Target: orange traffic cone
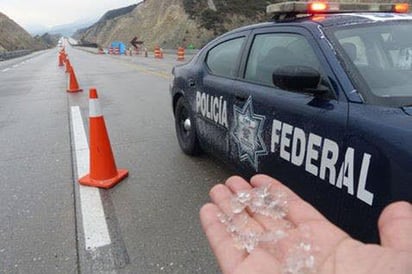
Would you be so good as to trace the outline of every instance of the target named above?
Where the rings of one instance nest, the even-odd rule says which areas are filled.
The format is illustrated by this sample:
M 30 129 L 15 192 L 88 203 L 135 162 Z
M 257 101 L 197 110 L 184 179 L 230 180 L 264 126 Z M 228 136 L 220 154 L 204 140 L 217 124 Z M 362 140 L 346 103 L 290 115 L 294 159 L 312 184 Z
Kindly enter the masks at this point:
M 68 85 L 67 92 L 72 92 L 70 93 L 79 92 L 83 90 L 81 88 L 80 90 L 75 73 L 73 67 L 70 65 L 69 64 L 69 68 Z
M 112 151 L 110 141 L 107 132 L 104 119 L 101 110 L 96 89 L 92 87 L 89 91 L 89 120 L 90 142 L 90 173 L 87 175 L 79 179 L 79 184 L 104 188 L 110 188 L 121 181 L 123 179 L 128 176 L 128 171 L 124 169 L 116 169 L 116 166 Z
M 159 46 L 155 46 L 154 53 L 154 58 L 160 58 L 160 47 Z
M 68 73 L 70 72 L 71 66 L 70 60 L 67 58 L 66 57 L 65 63 L 66 67 L 64 68 L 66 69 L 65 72 Z
M 179 47 L 177 53 L 177 60 L 180 61 L 184 61 L 185 59 L 185 52 L 183 47 Z
M 63 59 L 63 52 L 60 52 L 58 58 L 58 62 L 59 60 L 58 66 L 64 66 Z

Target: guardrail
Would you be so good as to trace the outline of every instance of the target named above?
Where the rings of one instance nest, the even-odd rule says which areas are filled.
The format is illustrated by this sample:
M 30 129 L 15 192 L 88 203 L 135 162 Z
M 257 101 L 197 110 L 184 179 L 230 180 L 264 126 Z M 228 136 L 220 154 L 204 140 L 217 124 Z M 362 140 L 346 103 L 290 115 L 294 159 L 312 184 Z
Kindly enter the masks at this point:
M 23 56 L 29 54 L 33 52 L 33 50 L 15 50 L 17 51 L 0 52 L 0 61 L 6 60 Z

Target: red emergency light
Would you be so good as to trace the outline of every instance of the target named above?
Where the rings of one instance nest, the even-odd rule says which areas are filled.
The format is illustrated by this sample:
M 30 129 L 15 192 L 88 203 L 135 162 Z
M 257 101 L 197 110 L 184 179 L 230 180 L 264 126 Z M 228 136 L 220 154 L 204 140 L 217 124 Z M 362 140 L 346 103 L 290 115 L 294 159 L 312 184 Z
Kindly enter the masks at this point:
M 295 14 L 312 14 L 335 13 L 344 12 L 348 13 L 365 12 L 384 12 L 407 13 L 409 12 L 409 3 L 377 3 L 339 2 L 317 1 L 288 1 L 269 5 L 267 7 L 267 13 L 278 14 L 286 14 L 290 13 Z
M 399 13 L 408 13 L 409 11 L 409 3 L 395 3 L 394 6 L 394 12 Z
M 330 9 L 327 2 L 312 2 L 308 4 L 308 12 L 311 13 L 315 13 L 324 12 Z

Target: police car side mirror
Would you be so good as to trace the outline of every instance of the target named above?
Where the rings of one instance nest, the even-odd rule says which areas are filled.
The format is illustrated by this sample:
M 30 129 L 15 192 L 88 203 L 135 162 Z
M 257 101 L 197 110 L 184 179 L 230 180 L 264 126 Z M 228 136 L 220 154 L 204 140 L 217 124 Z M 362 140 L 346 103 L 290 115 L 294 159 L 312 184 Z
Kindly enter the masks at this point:
M 312 67 L 304 66 L 284 66 L 275 70 L 272 75 L 273 84 L 278 87 L 285 90 L 291 91 L 308 93 L 317 94 L 324 94 L 325 91 L 318 89 L 319 84 L 321 80 L 321 76 L 319 72 Z

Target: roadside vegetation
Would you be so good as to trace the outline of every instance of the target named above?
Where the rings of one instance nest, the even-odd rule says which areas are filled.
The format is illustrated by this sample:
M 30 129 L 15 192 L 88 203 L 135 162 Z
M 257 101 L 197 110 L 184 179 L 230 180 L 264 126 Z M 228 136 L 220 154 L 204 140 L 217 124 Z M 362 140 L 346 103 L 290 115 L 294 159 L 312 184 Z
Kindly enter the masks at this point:
M 229 30 L 227 26 L 242 24 L 242 20 L 246 22 L 244 18 L 248 18 L 247 23 L 261 20 L 261 19 L 265 18 L 265 12 L 267 4 L 273 3 L 273 1 L 259 0 L 249 1 L 251 0 L 212 0 L 216 7 L 216 11 L 209 8 L 208 1 L 187 0 L 183 0 L 185 12 L 189 14 L 190 18 L 196 20 L 203 27 L 214 32 L 217 35 Z

